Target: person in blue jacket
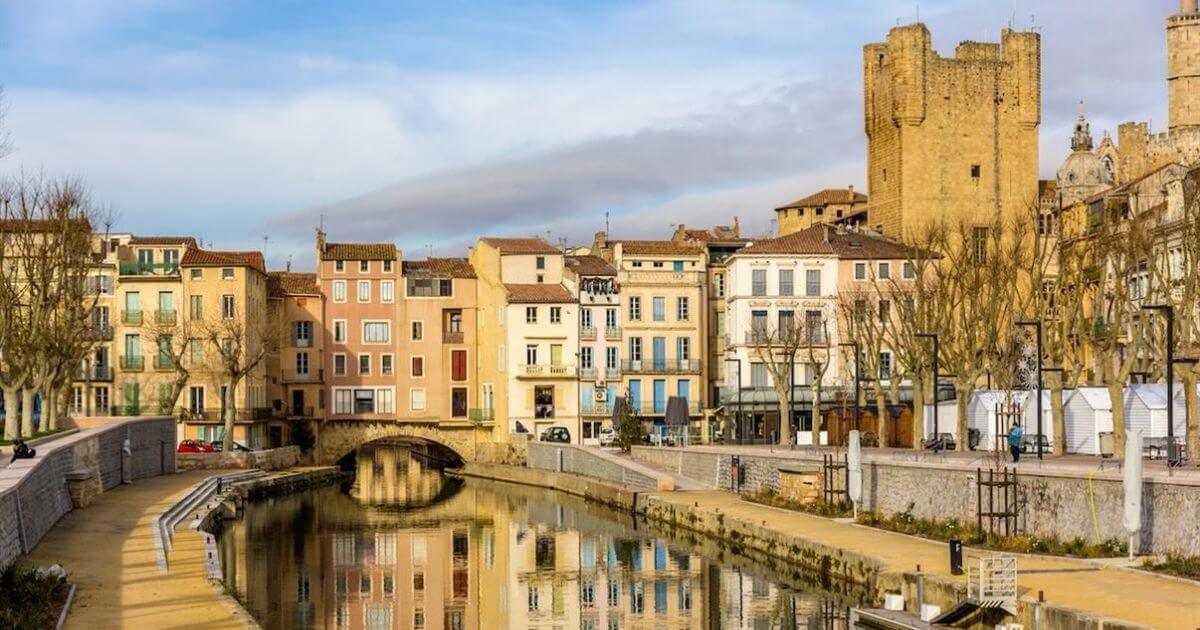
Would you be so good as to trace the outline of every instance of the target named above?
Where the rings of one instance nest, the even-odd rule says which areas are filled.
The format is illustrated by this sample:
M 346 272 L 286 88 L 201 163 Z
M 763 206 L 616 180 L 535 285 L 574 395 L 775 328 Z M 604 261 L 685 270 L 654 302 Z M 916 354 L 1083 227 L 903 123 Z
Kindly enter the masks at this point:
M 1008 433 L 1008 441 L 1013 463 L 1017 463 L 1019 459 L 1021 446 L 1023 435 L 1023 431 L 1018 420 L 1014 422 Z

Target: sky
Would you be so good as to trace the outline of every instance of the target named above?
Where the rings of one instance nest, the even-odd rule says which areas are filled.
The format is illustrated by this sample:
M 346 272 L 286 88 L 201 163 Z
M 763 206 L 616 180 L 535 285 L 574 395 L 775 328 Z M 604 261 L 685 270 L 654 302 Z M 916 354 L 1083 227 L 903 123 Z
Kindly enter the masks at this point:
M 363 0 L 0 0 L 0 77 L 11 153 L 0 162 L 0 174 L 38 173 L 86 180 L 94 203 L 116 218 L 113 231 L 194 236 L 217 249 L 264 249 L 270 267 L 312 267 L 315 229 L 322 224 L 332 241 L 395 241 L 408 258 L 461 254 L 478 236 L 531 235 L 583 245 L 608 223 L 614 236 L 665 238 L 677 223 L 700 228 L 739 220 L 745 234 L 768 234 L 775 207 L 829 186 L 865 188 L 866 139 L 862 129 L 862 45 L 883 39 L 895 24 L 924 21 L 944 56 L 961 40 L 997 41 L 1001 27 L 1036 28 L 1043 42 L 1042 176 L 1050 178 L 1069 151 L 1070 130 L 1082 99 L 1096 139 L 1125 120 L 1147 120 L 1163 131 L 1166 119 L 1164 18 L 1180 6 L 1173 0 L 962 0 L 888 1 L 650 0 L 643 2 L 506 2 Z

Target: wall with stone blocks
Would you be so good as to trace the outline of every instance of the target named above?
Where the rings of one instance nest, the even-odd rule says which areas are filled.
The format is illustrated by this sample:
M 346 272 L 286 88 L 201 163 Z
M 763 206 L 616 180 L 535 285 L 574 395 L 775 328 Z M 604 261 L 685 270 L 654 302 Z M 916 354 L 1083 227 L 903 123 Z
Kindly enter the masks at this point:
M 1018 479 L 1019 528 L 1024 533 L 1067 540 L 1078 537 L 1091 542 L 1129 539 L 1123 527 L 1123 485 L 1117 472 L 1098 473 L 1092 478 L 1056 473 L 1021 470 Z M 908 511 L 920 518 L 940 519 L 953 518 L 974 523 L 977 511 L 976 469 L 937 464 L 898 462 L 865 462 L 863 473 L 863 509 L 886 515 Z M 1143 553 L 1200 555 L 1200 485 L 1149 480 L 1143 484 L 1143 526 L 1136 549 Z M 633 457 L 656 467 L 719 488 L 731 489 L 731 454 L 657 447 L 634 447 Z M 740 491 L 751 494 L 767 487 L 779 492 L 779 470 L 821 466 L 820 456 L 795 454 L 787 456 L 748 454 L 738 453 L 745 472 Z
M 530 468 L 570 473 L 644 489 L 655 490 L 658 484 L 658 479 L 647 474 L 633 470 L 609 458 L 572 445 L 540 442 L 529 442 L 526 465 Z M 561 469 L 558 463 L 561 452 Z
M 175 419 L 167 418 L 130 419 L 80 431 L 49 443 L 37 445 L 37 458 L 30 460 L 19 460 L 0 470 L 0 566 L 5 566 L 34 547 L 72 506 L 65 475 L 73 470 L 88 469 L 100 478 L 102 489 L 109 490 L 122 482 L 122 448 L 125 440 L 129 438 L 131 449 L 129 468 L 132 480 L 175 472 Z
M 302 454 L 299 447 L 294 445 L 281 448 L 247 452 L 243 451 L 204 453 L 180 453 L 176 455 L 177 465 L 180 470 L 215 469 L 231 469 L 242 468 L 269 471 L 293 467 L 301 462 Z

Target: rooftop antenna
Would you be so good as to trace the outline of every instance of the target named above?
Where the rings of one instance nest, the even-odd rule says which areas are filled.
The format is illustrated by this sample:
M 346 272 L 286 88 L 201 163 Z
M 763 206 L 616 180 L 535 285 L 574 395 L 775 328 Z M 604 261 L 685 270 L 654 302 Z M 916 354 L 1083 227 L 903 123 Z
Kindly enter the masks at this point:
M 319 216 L 319 229 L 324 232 L 324 223 L 325 215 L 326 214 L 322 213 Z
M 610 230 L 609 215 L 611 214 L 606 209 L 605 214 L 605 233 L 608 234 Z
M 920 7 L 919 3 L 916 3 L 916 22 L 919 23 L 920 21 Z

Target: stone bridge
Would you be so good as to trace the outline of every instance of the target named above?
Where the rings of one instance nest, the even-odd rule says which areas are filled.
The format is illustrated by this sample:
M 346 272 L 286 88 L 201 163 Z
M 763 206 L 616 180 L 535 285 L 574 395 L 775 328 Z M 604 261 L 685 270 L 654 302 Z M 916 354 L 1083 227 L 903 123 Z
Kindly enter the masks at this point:
M 343 457 L 367 443 L 383 440 L 390 441 L 412 442 L 418 445 L 443 447 L 452 451 L 463 461 L 476 461 L 479 446 L 492 440 L 491 428 L 470 426 L 449 426 L 424 423 L 408 423 L 393 421 L 332 420 L 321 423 L 317 439 L 316 453 L 317 463 L 325 465 L 334 465 Z

